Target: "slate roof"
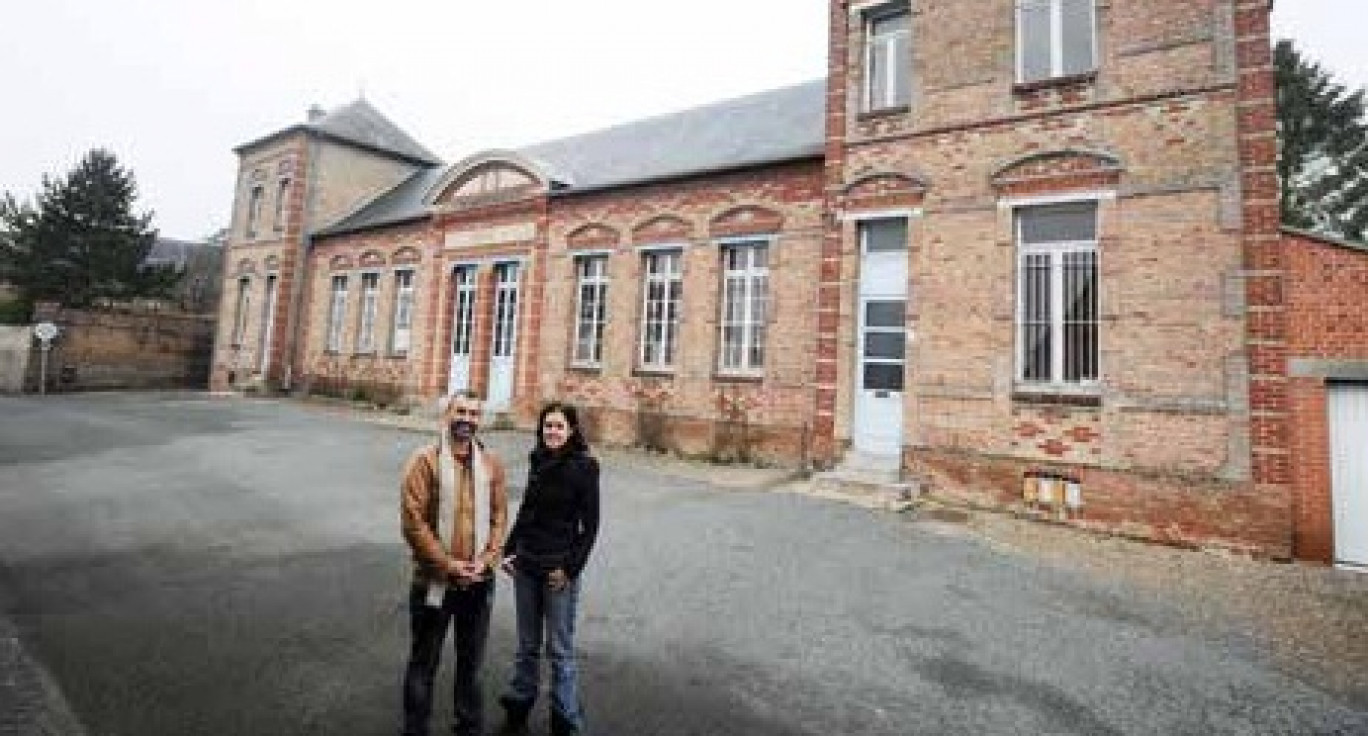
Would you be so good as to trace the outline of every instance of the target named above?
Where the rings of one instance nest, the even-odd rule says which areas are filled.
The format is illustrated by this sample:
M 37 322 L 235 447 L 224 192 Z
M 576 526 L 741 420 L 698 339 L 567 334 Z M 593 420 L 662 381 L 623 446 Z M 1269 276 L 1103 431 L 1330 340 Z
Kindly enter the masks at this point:
M 364 99 L 359 99 L 318 117 L 240 146 L 235 151 L 239 153 L 285 135 L 302 130 L 381 152 L 392 154 L 424 166 L 440 166 L 442 161 L 383 115 Z
M 185 241 L 167 238 L 157 238 L 142 262 L 145 266 L 173 265 L 178 269 L 184 269 L 195 252 L 201 249 L 218 247 L 210 243 Z
M 537 163 L 545 176 L 556 184 L 552 197 L 820 156 L 824 152 L 826 80 L 822 79 L 671 113 L 518 149 L 517 153 Z M 448 172 L 433 169 L 422 171 L 335 224 L 316 233 L 322 236 L 335 235 L 421 219 L 428 213 L 423 198 Z
M 822 155 L 824 148 L 826 80 L 818 80 L 620 125 L 524 148 L 520 153 L 547 166 L 546 175 L 568 186 L 566 191 L 585 191 Z

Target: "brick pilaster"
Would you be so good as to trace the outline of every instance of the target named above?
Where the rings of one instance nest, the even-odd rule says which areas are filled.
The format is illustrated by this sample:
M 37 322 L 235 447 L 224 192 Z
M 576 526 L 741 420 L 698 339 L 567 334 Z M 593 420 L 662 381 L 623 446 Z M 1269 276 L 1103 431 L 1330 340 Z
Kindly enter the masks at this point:
M 820 465 L 830 465 L 835 459 L 837 450 L 835 433 L 839 376 L 839 351 L 838 334 L 840 322 L 842 227 L 839 217 L 839 194 L 845 179 L 844 171 L 847 115 L 849 0 L 835 0 L 830 5 L 829 71 L 826 102 L 825 175 L 823 202 L 824 228 L 818 296 L 815 386 L 812 434 L 812 461 Z
M 1238 125 L 1246 302 L 1247 306 L 1246 349 L 1249 368 L 1249 403 L 1253 482 L 1271 493 L 1288 495 L 1291 478 L 1288 429 L 1289 403 L 1287 367 L 1286 300 L 1287 275 L 1280 236 L 1279 188 L 1276 176 L 1276 86 L 1270 39 L 1270 0 L 1235 0 L 1235 35 L 1238 83 L 1237 121 Z

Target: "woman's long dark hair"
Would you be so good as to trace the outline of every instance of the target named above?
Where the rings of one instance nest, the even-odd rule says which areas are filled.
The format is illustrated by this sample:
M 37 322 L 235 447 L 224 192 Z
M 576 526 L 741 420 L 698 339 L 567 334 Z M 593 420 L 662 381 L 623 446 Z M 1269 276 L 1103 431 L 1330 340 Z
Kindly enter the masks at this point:
M 543 434 L 543 422 L 550 413 L 561 413 L 572 431 L 563 449 L 570 452 L 588 452 L 589 446 L 580 422 L 577 411 L 573 405 L 559 401 L 554 401 L 545 405 L 541 410 L 538 416 L 536 428 L 536 445 L 534 453 L 541 454 L 554 452 L 545 445 Z

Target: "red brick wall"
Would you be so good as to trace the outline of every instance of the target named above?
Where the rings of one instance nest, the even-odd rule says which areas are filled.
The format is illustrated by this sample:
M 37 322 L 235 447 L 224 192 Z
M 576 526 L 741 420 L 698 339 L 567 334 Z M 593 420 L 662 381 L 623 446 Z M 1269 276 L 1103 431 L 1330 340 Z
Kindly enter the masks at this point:
M 34 322 L 54 322 L 62 331 L 49 352 L 47 385 L 49 391 L 76 390 L 182 388 L 203 389 L 207 383 L 214 325 L 208 316 L 132 309 L 86 310 L 67 309 L 54 304 L 40 304 L 35 307 Z M 29 362 L 28 386 L 36 392 L 40 369 L 39 351 L 35 348 Z
M 426 222 L 316 240 L 307 261 L 298 361 L 301 367 L 294 378 L 298 389 L 348 397 L 358 390 L 383 398 L 421 396 L 426 356 L 436 333 L 431 295 L 441 284 L 435 232 Z M 396 291 L 395 271 L 402 269 L 414 270 L 414 298 L 410 348 L 406 353 L 396 354 L 391 348 Z M 374 352 L 361 353 L 356 348 L 361 305 L 361 274 L 379 273 L 379 288 L 374 330 Z M 331 282 L 334 275 L 348 276 L 347 304 L 343 320 L 341 350 L 332 353 L 326 349 L 331 299 Z
M 816 292 L 821 239 L 822 167 L 817 161 L 556 199 L 551 202 L 540 359 L 536 367 L 541 399 L 563 398 L 585 406 L 597 441 L 654 446 L 695 456 L 740 457 L 795 464 L 803 460 L 810 431 L 815 348 Z M 765 365 L 762 374 L 744 378 L 721 375 L 718 370 L 720 267 L 718 238 L 741 234 L 774 236 L 769 252 L 769 307 Z M 641 245 L 683 245 L 682 318 L 674 371 L 664 374 L 644 373 L 638 364 L 641 310 Z M 596 371 L 570 367 L 576 300 L 573 253 L 580 250 L 609 251 L 608 315 L 602 365 Z
M 1354 247 L 1290 233 L 1282 237 L 1287 277 L 1288 358 L 1333 361 L 1360 361 L 1368 365 L 1368 246 Z M 1326 375 L 1292 375 L 1287 382 L 1291 433 L 1290 456 L 1295 515 L 1295 552 L 1300 558 L 1332 562 L 1334 550 L 1331 471 L 1326 399 Z
M 1266 0 L 1175 0 L 1098 4 L 1098 64 L 1095 74 L 1022 86 L 1016 83 L 1014 4 L 992 0 L 914 3 L 911 109 L 874 112 L 862 111 L 862 22 L 849 1 L 832 2 L 833 87 L 829 109 L 828 191 L 854 190 L 871 175 L 899 173 L 924 183 L 909 230 L 909 321 L 917 346 L 909 353 L 904 412 L 904 469 L 943 493 L 998 505 L 1023 506 L 1023 477 L 1036 472 L 1068 477 L 1082 483 L 1083 508 L 1070 514 L 1075 522 L 1188 544 L 1221 544 L 1284 557 L 1290 550 L 1290 520 L 1279 318 L 1274 123 Z M 1026 398 L 1015 384 L 1016 254 L 1012 212 L 1020 198 L 1103 192 L 1098 201 L 1102 378 L 1091 402 Z M 818 352 L 832 367 L 818 387 L 817 416 L 832 433 L 816 440 L 819 447 L 843 448 L 851 436 L 858 251 L 853 223 L 832 222 L 824 259 L 823 308 L 834 312 Z M 836 196 L 834 215 L 879 208 Z

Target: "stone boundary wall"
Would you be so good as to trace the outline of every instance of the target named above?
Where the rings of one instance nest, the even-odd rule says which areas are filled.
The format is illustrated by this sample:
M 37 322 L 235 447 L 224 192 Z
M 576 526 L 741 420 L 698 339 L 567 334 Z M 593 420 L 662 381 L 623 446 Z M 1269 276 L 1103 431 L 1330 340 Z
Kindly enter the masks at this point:
M 0 393 L 18 393 L 22 391 L 27 373 L 31 349 L 34 343 L 30 326 L 0 325 Z
M 34 322 L 50 321 L 58 325 L 62 332 L 54 342 L 48 362 L 48 391 L 62 391 L 121 389 L 207 388 L 215 320 L 208 316 L 134 309 L 78 310 L 43 304 L 35 309 Z M 38 348 L 34 341 L 29 361 L 25 391 L 38 391 L 40 364 Z

